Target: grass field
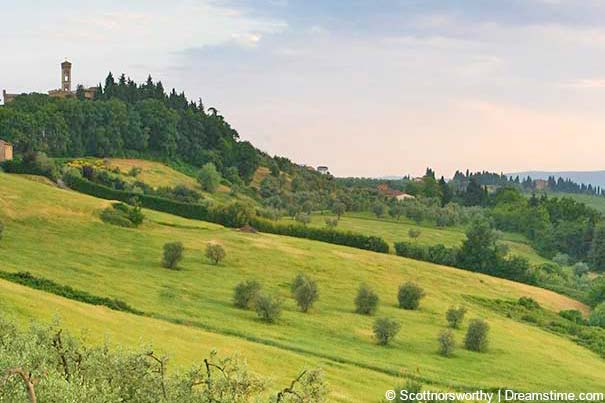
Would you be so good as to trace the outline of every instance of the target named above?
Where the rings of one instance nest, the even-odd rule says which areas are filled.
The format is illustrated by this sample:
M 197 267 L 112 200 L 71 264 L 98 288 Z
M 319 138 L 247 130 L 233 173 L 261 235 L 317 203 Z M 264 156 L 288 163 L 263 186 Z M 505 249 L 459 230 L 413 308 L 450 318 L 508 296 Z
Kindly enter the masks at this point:
M 442 228 L 426 225 L 419 225 L 412 221 L 405 218 L 399 220 L 387 218 L 376 218 L 372 213 L 348 213 L 341 217 L 338 228 L 343 230 L 370 235 L 380 236 L 388 242 L 392 248 L 393 242 L 413 240 L 408 235 L 409 230 L 413 228 L 420 230 L 420 236 L 413 241 L 423 245 L 432 245 L 440 243 L 448 247 L 459 246 L 466 237 L 464 227 L 448 227 Z M 511 254 L 526 257 L 530 262 L 538 264 L 549 261 L 542 257 L 533 249 L 522 235 L 511 233 L 502 233 L 501 243 L 507 245 Z M 325 218 L 336 218 L 329 214 L 325 215 L 314 214 L 310 226 L 325 227 Z M 283 222 L 291 222 L 292 218 L 283 218 Z
M 470 317 L 485 317 L 492 327 L 490 353 L 480 354 L 459 349 L 450 360 L 437 355 L 436 336 L 445 325 L 444 312 L 450 305 L 466 302 L 465 295 L 510 299 L 531 296 L 548 309 L 587 309 L 580 303 L 549 291 L 483 275 L 392 256 L 294 238 L 245 233 L 211 224 L 145 210 L 148 220 L 136 230 L 103 224 L 96 213 L 110 203 L 18 176 L 0 173 L 0 218 L 7 226 L 0 247 L 3 271 L 25 271 L 101 296 L 118 298 L 156 318 L 141 317 L 93 307 L 0 281 L 0 308 L 22 319 L 35 318 L 48 319 L 58 312 L 70 330 L 88 329 L 93 343 L 108 334 L 114 342 L 131 346 L 153 341 L 159 349 L 170 353 L 179 366 L 199 361 L 213 346 L 226 351 L 238 351 L 248 358 L 253 369 L 284 383 L 304 367 L 319 366 L 326 370 L 331 387 L 331 401 L 379 401 L 385 390 L 397 382 L 397 373 L 415 374 L 439 390 L 454 387 L 509 387 L 525 390 L 599 390 L 605 381 L 605 360 L 567 339 L 496 314 L 480 306 L 467 303 Z M 265 291 L 285 298 L 284 314 L 277 324 L 268 325 L 257 320 L 253 312 L 235 309 L 231 303 L 233 286 L 248 277 L 262 281 Z M 402 331 L 392 345 L 382 348 L 371 339 L 373 318 L 353 314 L 353 299 L 360 281 L 375 287 L 383 299 L 377 316 L 390 316 L 402 322 Z M 299 313 L 289 294 L 289 282 L 301 271 L 317 279 L 321 298 L 309 314 Z M 420 283 L 427 293 L 419 311 L 403 311 L 396 307 L 397 286 L 408 279 Z M 176 272 L 159 266 L 163 243 L 176 240 L 184 242 L 187 255 Z M 209 265 L 204 258 L 204 247 L 209 241 L 221 243 L 227 251 L 227 259 L 218 266 Z M 464 329 L 456 331 L 458 342 L 463 339 Z

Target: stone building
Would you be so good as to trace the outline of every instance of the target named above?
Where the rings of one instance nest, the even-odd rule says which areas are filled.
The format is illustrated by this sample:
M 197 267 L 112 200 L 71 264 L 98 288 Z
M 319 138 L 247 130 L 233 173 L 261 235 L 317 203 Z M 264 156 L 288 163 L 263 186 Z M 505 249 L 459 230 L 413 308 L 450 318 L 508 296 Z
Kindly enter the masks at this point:
M 52 97 L 62 98 L 75 97 L 77 92 L 78 91 L 72 91 L 72 72 L 71 74 L 72 63 L 66 60 L 61 63 L 61 80 L 59 88 L 48 91 L 48 95 Z M 93 99 L 96 91 L 98 87 L 92 87 L 86 88 L 80 86 L 85 99 Z M 3 96 L 4 104 L 11 102 L 14 98 L 21 94 L 14 94 L 8 93 L 3 89 Z
M 1 139 L 0 140 L 0 162 L 13 159 L 13 145 L 8 142 Z

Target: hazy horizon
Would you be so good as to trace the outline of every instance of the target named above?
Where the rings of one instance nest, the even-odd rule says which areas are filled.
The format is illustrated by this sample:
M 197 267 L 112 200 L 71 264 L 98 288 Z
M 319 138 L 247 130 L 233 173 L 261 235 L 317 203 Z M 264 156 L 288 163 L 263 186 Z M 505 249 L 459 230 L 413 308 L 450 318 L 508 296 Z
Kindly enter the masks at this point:
M 598 1 L 542 0 L 487 2 L 392 1 L 377 7 L 374 2 L 217 1 L 110 1 L 100 4 L 62 0 L 44 5 L 29 0 L 4 6 L 3 60 L 0 64 L 0 87 L 10 92 L 46 91 L 59 86 L 59 64 L 66 56 L 73 64 L 73 82 L 95 86 L 111 70 L 116 76 L 123 72 L 140 82 L 150 74 L 167 88 L 185 91 L 190 99 L 202 98 L 206 106 L 215 106 L 244 138 L 268 153 L 286 156 L 301 164 L 327 165 L 336 176 L 360 176 L 421 175 L 427 166 L 449 178 L 456 169 L 504 172 L 533 171 L 588 171 L 605 169 L 601 162 L 605 142 L 605 117 L 601 111 L 605 101 L 605 25 L 605 5 Z

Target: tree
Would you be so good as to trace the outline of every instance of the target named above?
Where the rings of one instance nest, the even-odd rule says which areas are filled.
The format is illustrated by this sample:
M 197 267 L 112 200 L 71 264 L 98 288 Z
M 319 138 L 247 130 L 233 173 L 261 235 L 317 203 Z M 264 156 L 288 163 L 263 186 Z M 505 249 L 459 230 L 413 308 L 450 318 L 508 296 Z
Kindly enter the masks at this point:
M 344 203 L 340 202 L 335 202 L 333 205 L 332 212 L 336 215 L 338 220 L 340 220 L 341 216 L 346 212 L 346 206 Z
M 260 293 L 262 286 L 258 281 L 254 280 L 247 280 L 240 283 L 235 287 L 233 300 L 236 307 L 243 309 L 248 309 L 254 305 L 257 298 Z
M 410 228 L 408 232 L 408 236 L 413 239 L 414 239 L 418 238 L 421 234 L 421 232 L 419 229 L 415 228 Z
M 273 323 L 280 317 L 282 308 L 282 301 L 280 298 L 269 295 L 261 294 L 256 298 L 255 305 L 255 309 L 259 318 L 263 321 L 269 323 Z
M 393 319 L 384 317 L 376 319 L 373 326 L 373 332 L 378 344 L 383 345 L 387 345 L 397 334 L 401 328 L 401 324 L 397 321 Z
M 174 269 L 177 267 L 178 263 L 182 258 L 184 249 L 182 242 L 169 242 L 164 245 L 163 250 L 163 258 L 162 263 L 165 268 Z
M 480 319 L 474 319 L 470 321 L 465 338 L 465 348 L 471 351 L 480 352 L 485 352 L 488 347 L 488 341 L 489 325 L 484 320 Z
M 443 356 L 447 357 L 451 356 L 456 346 L 454 335 L 452 331 L 448 329 L 444 329 L 446 330 L 441 331 L 438 337 L 439 349 L 439 354 L 443 355 Z
M 456 329 L 460 328 L 465 316 L 466 312 L 466 308 L 461 306 L 456 307 L 451 307 L 447 310 L 446 315 L 446 319 L 450 327 Z
M 605 302 L 602 302 L 602 303 L 598 305 L 594 308 L 590 314 L 589 319 L 589 325 L 592 326 L 596 326 L 600 327 L 605 328 Z
M 383 203 L 377 202 L 372 206 L 372 211 L 373 211 L 377 218 L 381 218 L 384 214 L 385 210 L 385 207 Z
M 356 313 L 368 315 L 373 315 L 376 311 L 378 307 L 379 299 L 378 295 L 368 286 L 364 284 L 360 284 L 357 295 L 355 299 Z
M 605 302 L 605 277 L 598 277 L 591 281 L 591 287 L 589 291 L 588 298 L 589 302 L 593 307 L 601 303 L 601 302 Z
M 587 264 L 583 262 L 578 262 L 574 264 L 573 268 L 574 274 L 578 277 L 580 277 L 586 274 L 590 271 L 590 268 Z
M 441 207 L 445 206 L 452 200 L 453 196 L 452 191 L 450 187 L 445 180 L 443 176 L 442 176 L 439 181 L 438 183 L 440 191 L 441 197 Z
M 198 177 L 198 181 L 204 190 L 211 193 L 215 192 L 220 184 L 221 176 L 216 167 L 212 162 L 207 162 L 209 163 L 204 164 L 199 172 Z
M 309 278 L 301 273 L 295 278 L 291 286 L 291 292 L 302 312 L 307 312 L 319 297 L 318 287 L 316 281 Z
M 209 259 L 215 266 L 226 257 L 226 253 L 224 248 L 221 245 L 213 243 L 209 243 L 206 248 L 205 256 Z
M 325 222 L 326 226 L 330 228 L 334 228 L 338 226 L 338 219 L 332 218 L 327 217 L 326 219 L 325 217 Z
M 553 257 L 552 261 L 562 266 L 568 266 L 570 263 L 570 256 L 564 253 L 559 252 Z
M 463 268 L 484 273 L 493 273 L 497 270 L 499 262 L 499 251 L 496 243 L 497 235 L 489 223 L 484 219 L 477 219 L 472 222 L 466 233 L 466 236 L 459 254 L 459 260 L 458 264 Z
M 598 271 L 605 271 L 605 225 L 601 224 L 596 227 L 594 231 L 593 239 L 591 245 L 589 254 L 590 262 L 594 268 Z
M 408 310 L 414 310 L 418 309 L 420 301 L 425 295 L 423 289 L 416 284 L 412 282 L 407 282 L 399 287 L 398 296 L 399 307 Z
M 300 212 L 297 215 L 296 213 L 295 220 L 298 222 L 306 226 L 307 225 L 311 222 L 311 217 L 308 213 Z

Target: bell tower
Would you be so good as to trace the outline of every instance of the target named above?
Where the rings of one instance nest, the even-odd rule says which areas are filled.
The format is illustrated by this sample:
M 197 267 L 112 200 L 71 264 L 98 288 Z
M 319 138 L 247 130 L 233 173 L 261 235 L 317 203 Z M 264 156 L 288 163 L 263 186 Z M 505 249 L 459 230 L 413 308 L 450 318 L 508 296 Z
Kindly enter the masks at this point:
M 71 92 L 71 68 L 72 64 L 69 61 L 65 60 L 65 61 L 61 63 L 61 90 L 67 92 Z

